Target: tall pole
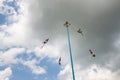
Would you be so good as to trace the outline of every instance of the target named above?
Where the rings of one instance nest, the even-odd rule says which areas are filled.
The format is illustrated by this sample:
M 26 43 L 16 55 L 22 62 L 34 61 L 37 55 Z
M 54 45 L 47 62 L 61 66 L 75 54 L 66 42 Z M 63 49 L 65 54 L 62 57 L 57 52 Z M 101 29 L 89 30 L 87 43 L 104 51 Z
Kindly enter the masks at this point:
M 70 59 L 72 68 L 72 74 L 73 80 L 75 80 L 74 68 L 73 63 L 72 55 L 72 51 L 70 41 L 70 37 L 69 28 L 67 28 L 71 25 L 66 21 L 67 22 L 63 25 L 65 25 L 67 29 L 68 39 L 68 43 L 70 55 Z

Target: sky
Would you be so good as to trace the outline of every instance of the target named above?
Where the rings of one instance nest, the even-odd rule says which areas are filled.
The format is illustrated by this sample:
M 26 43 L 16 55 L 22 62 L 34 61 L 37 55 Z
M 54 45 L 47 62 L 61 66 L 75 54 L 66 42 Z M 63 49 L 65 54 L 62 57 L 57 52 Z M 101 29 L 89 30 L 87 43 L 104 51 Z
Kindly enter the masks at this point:
M 74 67 L 75 75 L 76 80 L 119 80 L 120 78 L 120 33 L 120 0 L 0 0 L 0 80 L 72 80 L 71 68 L 68 45 L 66 28 L 63 24 L 68 20 L 71 24 L 69 28 L 70 36 L 72 51 Z M 46 38 L 50 38 L 49 39 L 48 43 L 41 49 L 43 42 Z M 96 57 L 92 57 L 89 52 L 90 48 L 96 55 Z M 82 37 L 77 31 L 80 27 L 84 34 Z M 58 64 L 59 57 L 61 57 L 61 65 Z

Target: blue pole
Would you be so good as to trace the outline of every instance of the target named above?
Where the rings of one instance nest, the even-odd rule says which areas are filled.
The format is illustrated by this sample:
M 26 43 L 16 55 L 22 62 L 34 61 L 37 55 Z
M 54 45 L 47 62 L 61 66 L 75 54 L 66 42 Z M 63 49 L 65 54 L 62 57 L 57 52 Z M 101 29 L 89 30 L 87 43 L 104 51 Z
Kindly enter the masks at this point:
M 72 57 L 72 53 L 70 41 L 70 37 L 69 28 L 67 27 L 68 40 L 69 50 L 70 54 L 70 58 L 72 69 L 72 74 L 73 80 L 75 80 L 74 69 Z

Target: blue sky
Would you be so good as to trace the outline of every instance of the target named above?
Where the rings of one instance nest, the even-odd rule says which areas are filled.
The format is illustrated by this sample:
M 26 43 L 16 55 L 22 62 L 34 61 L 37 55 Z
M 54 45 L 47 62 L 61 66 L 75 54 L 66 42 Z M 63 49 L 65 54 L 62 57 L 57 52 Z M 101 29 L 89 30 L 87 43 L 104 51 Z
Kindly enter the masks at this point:
M 119 6 L 120 1 L 110 0 L 111 1 L 105 0 L 70 0 L 72 1 L 64 0 L 50 0 L 52 1 L 46 0 L 1 0 L 0 3 L 0 80 L 72 80 L 71 69 L 70 63 L 68 46 L 66 29 L 63 24 L 68 20 L 71 24 L 69 28 L 70 32 L 72 49 L 76 80 L 116 80 L 120 79 L 120 61 L 119 63 L 120 55 L 120 26 L 119 22 L 120 20 L 120 4 Z M 43 42 L 46 38 L 50 38 L 49 39 L 48 43 L 41 49 Z M 97 55 L 94 59 L 89 52 L 89 48 Z M 83 32 L 83 36 L 82 36 L 76 32 L 80 27 Z M 58 64 L 58 60 L 61 56 L 62 62 L 61 60 L 62 65 L 61 66 Z
M 6 16 L 2 14 L 0 14 L 0 25 L 4 24 L 6 21 Z

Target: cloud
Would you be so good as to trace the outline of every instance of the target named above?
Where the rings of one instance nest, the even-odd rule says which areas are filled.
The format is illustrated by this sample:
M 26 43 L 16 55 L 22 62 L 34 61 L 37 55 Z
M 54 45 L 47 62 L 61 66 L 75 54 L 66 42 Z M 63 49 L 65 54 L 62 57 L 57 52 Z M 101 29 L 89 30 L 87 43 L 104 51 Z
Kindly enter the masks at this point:
M 24 53 L 25 51 L 25 49 L 23 48 L 13 48 L 3 51 L 0 52 L 0 66 L 8 65 L 13 64 L 15 64 L 19 62 L 18 58 L 16 57 L 19 55 Z
M 0 66 L 6 66 L 16 64 L 14 65 L 19 64 L 24 64 L 22 65 L 26 66 L 31 69 L 32 73 L 36 74 L 39 75 L 37 74 L 42 74 L 46 73 L 46 70 L 42 67 L 39 66 L 40 61 L 39 63 L 37 59 L 36 61 L 36 57 L 32 58 L 32 54 L 28 52 L 26 48 L 18 47 L 12 47 L 14 48 L 10 48 L 3 50 L 1 50 L 0 55 Z M 25 55 L 29 56 L 24 59 L 23 55 L 24 57 Z M 44 59 L 42 57 L 39 58 Z
M 71 75 L 70 77 L 71 71 L 71 69 L 69 65 L 66 65 L 64 69 L 61 71 L 60 72 L 58 75 L 58 80 L 64 80 L 62 79 L 69 80 L 73 77 Z
M 6 68 L 5 70 L 1 71 L 0 72 L 0 80 L 10 80 L 11 74 L 12 76 L 12 71 L 10 67 Z
M 16 6 L 17 6 L 17 2 L 16 1 L 12 1 L 13 0 L 9 1 L 11 0 L 7 1 L 9 0 L 1 0 L 0 5 L 1 3 L 0 8 L 0 13 L 4 15 L 8 16 L 16 14 L 16 12 L 14 8 L 16 7 L 12 5 L 15 5 L 13 4 L 12 3 L 12 2 L 15 3 L 16 2 Z M 11 5 L 10 6 L 10 4 L 11 4 Z
M 58 44 L 57 44 L 58 42 L 57 42 L 59 39 L 54 40 L 54 43 L 51 43 L 51 39 L 50 39 L 47 44 L 44 45 L 44 47 L 41 49 L 41 47 L 43 44 L 42 44 L 34 48 L 33 51 L 37 57 L 45 58 L 45 57 L 49 57 L 49 58 L 57 58 L 61 54 L 62 55 L 62 53 L 64 53 L 63 51 L 61 51 L 62 48 L 64 48 L 64 44 L 65 44 L 65 42 L 59 42 L 61 45 L 58 46 Z M 61 52 L 60 51 L 61 51 Z
M 18 6 L 16 1 L 11 1 L 13 0 L 9 1 L 11 0 L 7 1 L 9 0 L 1 0 L 0 5 L 1 3 L 0 8 L 0 14 L 4 16 L 3 20 L 4 18 L 5 20 L 6 21 L 2 24 L 4 24 L 8 25 L 13 23 L 17 21 L 16 18 L 18 16 L 18 12 L 17 9 L 18 11 Z M 15 4 L 16 2 L 16 6 Z
M 82 68 L 81 69 L 79 65 L 76 65 L 75 70 L 76 71 L 75 74 L 76 79 L 81 80 L 118 80 L 119 78 L 119 72 L 114 72 L 114 73 L 109 70 L 110 69 L 105 68 L 95 65 L 90 66 L 84 70 Z M 60 73 L 58 75 L 58 80 L 64 80 L 62 79 L 71 80 L 72 77 L 70 65 L 66 65 L 64 69 L 60 71 Z M 95 68 L 96 71 L 94 71 Z
M 76 36 L 80 34 L 75 33 L 75 31 L 71 30 L 71 41 L 73 48 L 73 56 L 75 60 L 75 63 L 79 64 L 83 64 L 84 67 L 93 64 L 93 62 L 102 66 L 106 67 L 105 63 L 106 64 L 110 62 L 108 61 L 114 61 L 113 57 L 117 56 L 119 52 L 115 52 L 119 50 L 113 46 L 113 44 L 118 36 L 119 32 L 119 28 L 120 29 L 118 24 L 120 19 L 119 13 L 120 13 L 119 9 L 120 9 L 119 3 L 120 3 L 118 0 L 114 1 L 114 0 L 107 1 L 109 0 L 103 0 L 99 1 L 93 0 L 87 1 L 89 0 L 84 0 L 77 1 L 79 0 L 71 1 L 66 0 L 64 1 L 54 1 L 56 0 L 48 1 L 44 1 L 40 0 L 38 1 L 33 1 L 33 2 L 29 4 L 28 9 L 29 18 L 28 22 L 29 24 L 29 28 L 32 28 L 32 33 L 31 37 L 38 38 L 42 41 L 41 39 L 44 39 L 49 37 L 51 41 L 49 42 L 53 43 L 58 38 L 59 38 L 57 45 L 62 45 L 58 43 L 66 40 L 67 42 L 67 37 L 65 28 L 63 25 L 65 21 L 66 20 L 70 21 L 70 22 L 72 25 L 71 29 L 73 29 L 73 27 L 75 27 L 74 29 L 77 30 L 79 26 L 80 27 L 82 28 L 83 32 L 85 35 L 85 37 L 81 38 L 80 36 Z M 95 52 L 97 56 L 94 62 L 89 55 L 88 51 L 89 49 L 93 49 Z M 66 49 L 60 49 L 65 51 L 64 52 L 64 53 L 68 53 Z M 112 71 L 115 66 L 111 67 Z M 116 55 L 112 55 L 115 53 L 116 53 Z M 118 69 L 120 68 L 115 67 Z M 67 43 L 68 42 L 64 43 L 67 44 Z M 32 12 L 31 10 L 32 8 Z M 107 58 L 107 62 L 106 60 Z
M 38 62 L 38 61 L 34 59 L 32 60 L 26 61 L 22 61 L 22 64 L 26 66 L 31 69 L 32 73 L 37 74 L 37 75 L 40 74 L 45 74 L 46 72 L 47 71 L 43 68 L 39 66 L 37 66 Z

